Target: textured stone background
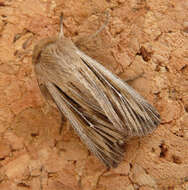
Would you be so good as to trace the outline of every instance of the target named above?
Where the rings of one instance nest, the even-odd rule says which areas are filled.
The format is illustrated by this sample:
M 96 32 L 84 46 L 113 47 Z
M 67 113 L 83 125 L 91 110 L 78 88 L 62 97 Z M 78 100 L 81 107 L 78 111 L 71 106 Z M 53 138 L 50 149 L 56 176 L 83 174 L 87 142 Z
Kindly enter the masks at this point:
M 7 190 L 128 190 L 136 189 L 143 190 L 188 190 L 188 0 L 182 0 L 78 0 L 0 0 L 0 190 Z M 144 75 L 130 84 L 158 109 L 162 118 L 162 123 L 153 134 L 143 138 L 136 138 L 127 143 L 124 159 L 118 168 L 107 171 L 103 165 L 91 154 L 74 133 L 68 122 L 64 121 L 62 134 L 60 134 L 61 119 L 57 110 L 46 106 L 38 88 L 31 61 L 32 49 L 39 39 L 57 34 L 59 27 L 59 16 L 62 11 L 64 15 L 64 25 L 65 35 L 69 37 L 86 53 L 96 59 L 124 79 L 135 76 L 144 71 Z M 98 36 L 85 43 L 85 39 L 96 31 L 105 21 L 104 12 L 107 8 L 110 13 L 109 24 Z

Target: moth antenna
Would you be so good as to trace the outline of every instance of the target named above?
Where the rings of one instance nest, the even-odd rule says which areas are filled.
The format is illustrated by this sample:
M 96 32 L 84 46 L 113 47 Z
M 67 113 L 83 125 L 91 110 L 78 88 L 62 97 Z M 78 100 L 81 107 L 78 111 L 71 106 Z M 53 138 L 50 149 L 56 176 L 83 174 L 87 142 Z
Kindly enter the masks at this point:
M 60 27 L 59 38 L 60 38 L 64 37 L 63 26 L 63 12 L 61 12 L 60 19 Z
M 90 36 L 88 40 L 96 36 L 102 31 L 103 31 L 109 22 L 109 11 L 105 11 L 106 17 L 106 19 L 102 26 L 93 34 Z
M 93 34 L 91 36 L 87 37 L 88 38 L 81 41 L 79 41 L 75 44 L 80 45 L 87 42 L 91 39 L 97 36 L 101 31 L 105 29 L 105 28 L 109 22 L 109 16 L 110 14 L 108 10 L 106 12 L 105 10 L 106 18 L 106 19 L 102 26 Z

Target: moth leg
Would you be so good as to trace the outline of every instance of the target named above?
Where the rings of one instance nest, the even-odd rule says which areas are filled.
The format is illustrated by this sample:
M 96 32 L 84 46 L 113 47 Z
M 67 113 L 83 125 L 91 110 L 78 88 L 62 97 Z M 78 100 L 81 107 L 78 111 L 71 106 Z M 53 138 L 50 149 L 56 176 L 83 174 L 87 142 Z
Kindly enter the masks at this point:
M 137 79 L 142 77 L 144 75 L 144 71 L 142 71 L 142 72 L 134 76 L 130 77 L 129 77 L 126 79 L 123 80 L 126 82 L 131 82 Z
M 64 115 L 61 116 L 61 121 L 59 130 L 59 134 L 63 134 L 62 133 L 64 126 L 64 125 L 66 121 L 66 119 Z

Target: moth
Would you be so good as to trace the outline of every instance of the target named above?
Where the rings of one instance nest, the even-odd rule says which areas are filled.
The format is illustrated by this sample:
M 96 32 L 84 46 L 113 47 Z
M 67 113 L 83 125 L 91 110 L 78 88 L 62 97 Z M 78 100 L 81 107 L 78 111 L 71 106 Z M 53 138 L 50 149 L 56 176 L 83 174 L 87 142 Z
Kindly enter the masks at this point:
M 113 167 L 117 167 L 123 157 L 124 149 L 124 145 L 127 140 L 134 136 L 144 136 L 156 129 L 160 122 L 160 116 L 156 109 L 151 105 L 139 94 L 125 82 L 108 70 L 95 60 L 88 56 L 77 48 L 70 39 L 64 37 L 63 30 L 63 20 L 61 15 L 60 28 L 60 32 L 57 36 L 41 40 L 34 48 L 33 52 L 32 61 L 37 78 L 40 90 L 48 102 L 53 102 L 62 114 L 67 118 L 77 134 L 90 151 L 100 159 L 108 168 Z

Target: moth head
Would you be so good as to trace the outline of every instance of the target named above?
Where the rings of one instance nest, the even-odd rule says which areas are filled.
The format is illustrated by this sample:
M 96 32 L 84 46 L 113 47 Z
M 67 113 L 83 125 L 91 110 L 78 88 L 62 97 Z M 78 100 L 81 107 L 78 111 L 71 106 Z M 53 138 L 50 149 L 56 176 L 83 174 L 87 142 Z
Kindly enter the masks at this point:
M 61 13 L 60 20 L 60 31 L 58 37 L 47 38 L 43 39 L 36 45 L 35 46 L 33 51 L 32 62 L 33 64 L 37 64 L 37 63 L 40 58 L 41 53 L 43 50 L 44 49 L 50 44 L 55 43 L 56 41 L 61 39 L 64 38 L 63 27 L 63 13 Z
M 40 56 L 42 52 L 48 45 L 56 42 L 58 38 L 56 37 L 52 37 L 54 38 L 47 38 L 43 39 L 38 43 L 36 44 L 33 50 L 32 61 L 33 64 L 37 64 L 37 63 L 40 58 Z

